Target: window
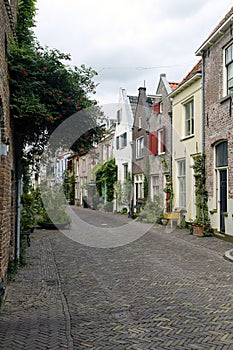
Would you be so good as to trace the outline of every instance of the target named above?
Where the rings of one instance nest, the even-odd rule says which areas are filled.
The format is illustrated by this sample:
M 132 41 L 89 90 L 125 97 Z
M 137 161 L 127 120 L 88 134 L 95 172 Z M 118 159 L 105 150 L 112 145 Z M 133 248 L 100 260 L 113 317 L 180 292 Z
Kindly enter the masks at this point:
M 232 44 L 226 48 L 225 53 L 225 64 L 226 68 L 227 82 L 227 93 L 229 93 L 232 88 L 233 90 L 233 44 Z
M 194 101 L 192 100 L 183 106 L 185 107 L 185 136 L 189 136 L 194 134 Z
M 120 148 L 119 145 L 119 136 L 117 136 L 116 139 L 116 149 L 118 150 Z
M 141 137 L 137 139 L 136 142 L 136 158 L 141 158 L 143 157 L 144 143 L 144 137 Z
M 119 125 L 121 121 L 121 110 L 118 110 L 117 113 L 117 124 Z
M 128 173 L 128 163 L 124 163 L 126 164 L 123 164 L 124 179 L 125 181 L 127 179 Z
M 142 118 L 140 115 L 138 118 L 138 128 L 141 129 L 142 127 Z
M 158 200 L 159 192 L 159 175 L 154 175 L 153 174 L 151 183 L 152 185 L 152 201 L 154 201 Z
M 125 131 L 125 133 L 121 135 L 121 148 L 128 146 L 127 145 L 127 134 Z
M 185 207 L 186 205 L 186 171 L 185 160 L 181 160 L 177 162 L 178 170 L 178 177 L 179 195 L 179 206 Z
M 165 129 L 163 128 L 159 130 L 158 131 L 158 154 L 161 154 L 165 152 L 164 137 L 165 133 Z
M 155 155 L 159 154 L 158 153 L 158 135 L 157 131 L 154 131 L 149 133 L 149 148 L 150 154 Z
M 228 166 L 228 145 L 227 141 L 224 141 L 220 143 L 216 146 L 216 167 L 219 167 Z
M 158 130 L 149 133 L 149 148 L 150 154 L 154 155 L 161 154 L 165 152 L 165 127 L 162 128 Z

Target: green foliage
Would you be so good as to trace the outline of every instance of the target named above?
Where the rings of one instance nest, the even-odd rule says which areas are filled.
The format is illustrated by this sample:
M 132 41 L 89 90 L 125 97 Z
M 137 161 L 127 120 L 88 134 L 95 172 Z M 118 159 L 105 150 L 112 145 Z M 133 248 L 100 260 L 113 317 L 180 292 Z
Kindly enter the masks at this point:
M 35 199 L 32 193 L 25 193 L 21 195 L 21 202 L 22 206 L 21 215 L 21 219 L 20 223 L 21 231 L 22 232 L 26 231 L 29 232 L 33 229 L 36 222 L 35 218 L 36 212 Z
M 148 197 L 149 190 L 149 186 L 147 176 L 144 176 L 144 199 L 146 200 Z
M 105 192 L 107 202 L 112 202 L 112 201 L 114 197 L 114 185 L 117 180 L 117 167 L 115 163 L 115 159 L 112 159 L 103 164 L 96 174 L 96 187 L 99 194 L 101 197 L 103 194 L 103 189 L 106 190 L 106 194 Z
M 47 188 L 47 187 L 42 190 L 42 210 L 40 214 L 39 219 L 36 221 L 39 223 L 43 222 L 48 223 L 60 224 L 69 223 L 71 222 L 71 220 L 67 213 L 65 212 L 65 208 L 67 204 L 65 198 L 62 187 L 61 188 L 57 186 L 58 187 L 52 188 Z
M 195 183 L 196 209 L 197 215 L 196 220 L 192 223 L 195 224 L 202 225 L 204 228 L 204 235 L 207 236 L 211 236 L 212 234 L 212 228 L 211 228 L 209 216 L 208 211 L 208 193 L 206 189 L 205 165 L 205 156 L 203 155 L 196 155 L 194 158 L 194 163 L 192 167 L 193 167 L 194 171 Z
M 73 175 L 69 178 L 68 182 L 69 184 L 68 197 L 69 203 L 70 205 L 74 205 L 75 201 L 75 176 Z
M 31 154 L 41 153 L 50 135 L 57 127 L 60 123 L 75 113 L 86 108 L 90 108 L 90 112 L 80 124 L 85 123 L 89 127 L 85 130 L 93 129 L 91 133 L 87 133 L 83 139 L 78 141 L 74 146 L 76 150 L 82 148 L 86 150 L 98 136 L 102 137 L 102 131 L 100 127 L 97 127 L 98 119 L 102 114 L 95 100 L 90 99 L 90 94 L 95 93 L 95 85 L 92 80 L 97 73 L 91 68 L 81 64 L 81 68 L 75 67 L 72 68 L 65 63 L 70 60 L 70 55 L 62 53 L 58 50 L 40 46 L 36 41 L 32 32 L 32 27 L 34 26 L 35 4 L 36 0 L 24 0 L 19 3 L 17 34 L 17 42 L 12 41 L 8 51 L 9 79 L 11 93 L 10 108 L 14 123 L 15 137 L 18 141 L 21 148 L 29 144 Z M 86 147 L 81 147 L 84 142 Z
M 32 28 L 35 27 L 35 20 L 36 8 L 35 3 L 36 5 L 36 0 L 22 0 L 18 2 L 18 6 L 17 27 L 16 25 L 17 40 L 19 45 L 27 44 L 30 45 L 34 38 L 34 34 L 33 33 Z
M 130 203 L 132 195 L 132 178 L 130 172 L 129 174 L 128 172 L 126 180 L 122 182 L 120 181 L 116 181 L 114 186 L 116 195 L 116 197 L 118 204 L 123 205 L 128 205 L 130 208 Z
M 162 219 L 161 218 L 163 215 L 163 209 L 160 203 L 159 197 L 156 197 L 155 195 L 155 200 L 152 202 L 147 202 L 144 208 L 144 211 L 146 215 L 146 221 L 148 222 L 152 222 L 161 223 L 157 221 Z

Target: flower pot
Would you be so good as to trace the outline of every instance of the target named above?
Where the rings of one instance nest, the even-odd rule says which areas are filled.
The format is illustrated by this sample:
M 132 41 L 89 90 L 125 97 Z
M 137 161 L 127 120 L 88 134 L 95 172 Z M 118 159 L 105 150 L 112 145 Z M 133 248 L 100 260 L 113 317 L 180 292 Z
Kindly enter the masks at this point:
M 202 237 L 204 236 L 204 227 L 201 225 L 193 225 L 193 235 L 199 236 Z

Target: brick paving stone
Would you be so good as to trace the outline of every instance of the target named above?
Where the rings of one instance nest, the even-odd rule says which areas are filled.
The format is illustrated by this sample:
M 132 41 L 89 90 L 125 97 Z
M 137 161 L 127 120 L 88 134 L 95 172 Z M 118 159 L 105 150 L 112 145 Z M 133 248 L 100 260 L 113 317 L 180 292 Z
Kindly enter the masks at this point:
M 233 277 L 232 264 L 222 258 L 225 252 L 233 247 L 231 243 L 215 238 L 199 238 L 191 235 L 185 230 L 167 231 L 163 226 L 155 225 L 149 232 L 136 241 L 121 247 L 102 249 L 84 246 L 70 239 L 58 231 L 36 230 L 32 238 L 32 243 L 28 251 L 28 264 L 17 273 L 16 280 L 9 285 L 6 301 L 0 316 L 0 349 L 18 350 L 25 349 L 113 350 L 142 349 L 161 350 L 197 349 L 228 350 L 233 349 L 232 327 L 233 323 L 233 292 L 232 287 Z M 86 209 L 78 209 L 81 216 L 100 224 L 104 214 Z M 119 223 L 128 223 L 125 217 L 112 216 L 112 224 L 119 225 L 119 230 L 123 229 Z M 111 220 L 111 214 L 107 214 L 106 220 Z

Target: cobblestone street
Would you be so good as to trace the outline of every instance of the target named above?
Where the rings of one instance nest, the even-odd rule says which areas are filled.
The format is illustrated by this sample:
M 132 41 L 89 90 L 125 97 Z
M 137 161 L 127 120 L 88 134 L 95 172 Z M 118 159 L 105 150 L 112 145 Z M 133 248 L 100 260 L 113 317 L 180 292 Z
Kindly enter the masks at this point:
M 176 230 L 168 233 L 163 226 L 156 225 L 144 235 L 132 243 L 119 247 L 104 249 L 85 246 L 73 241 L 58 231 L 36 230 L 32 236 L 31 245 L 27 250 L 28 256 L 28 264 L 20 270 L 15 279 L 8 287 L 6 300 L 0 315 L 0 349 L 8 350 L 35 349 L 74 349 L 113 350 L 144 349 L 165 350 L 192 349 L 227 350 L 233 349 L 233 264 L 223 258 L 224 253 L 233 248 L 233 244 L 214 238 L 201 238 L 190 235 L 187 230 Z M 106 215 L 106 227 L 111 222 L 122 231 L 124 227 L 122 223 L 127 223 L 130 219 L 112 214 L 106 214 L 79 208 L 80 217 L 90 217 L 93 222 L 100 223 Z

